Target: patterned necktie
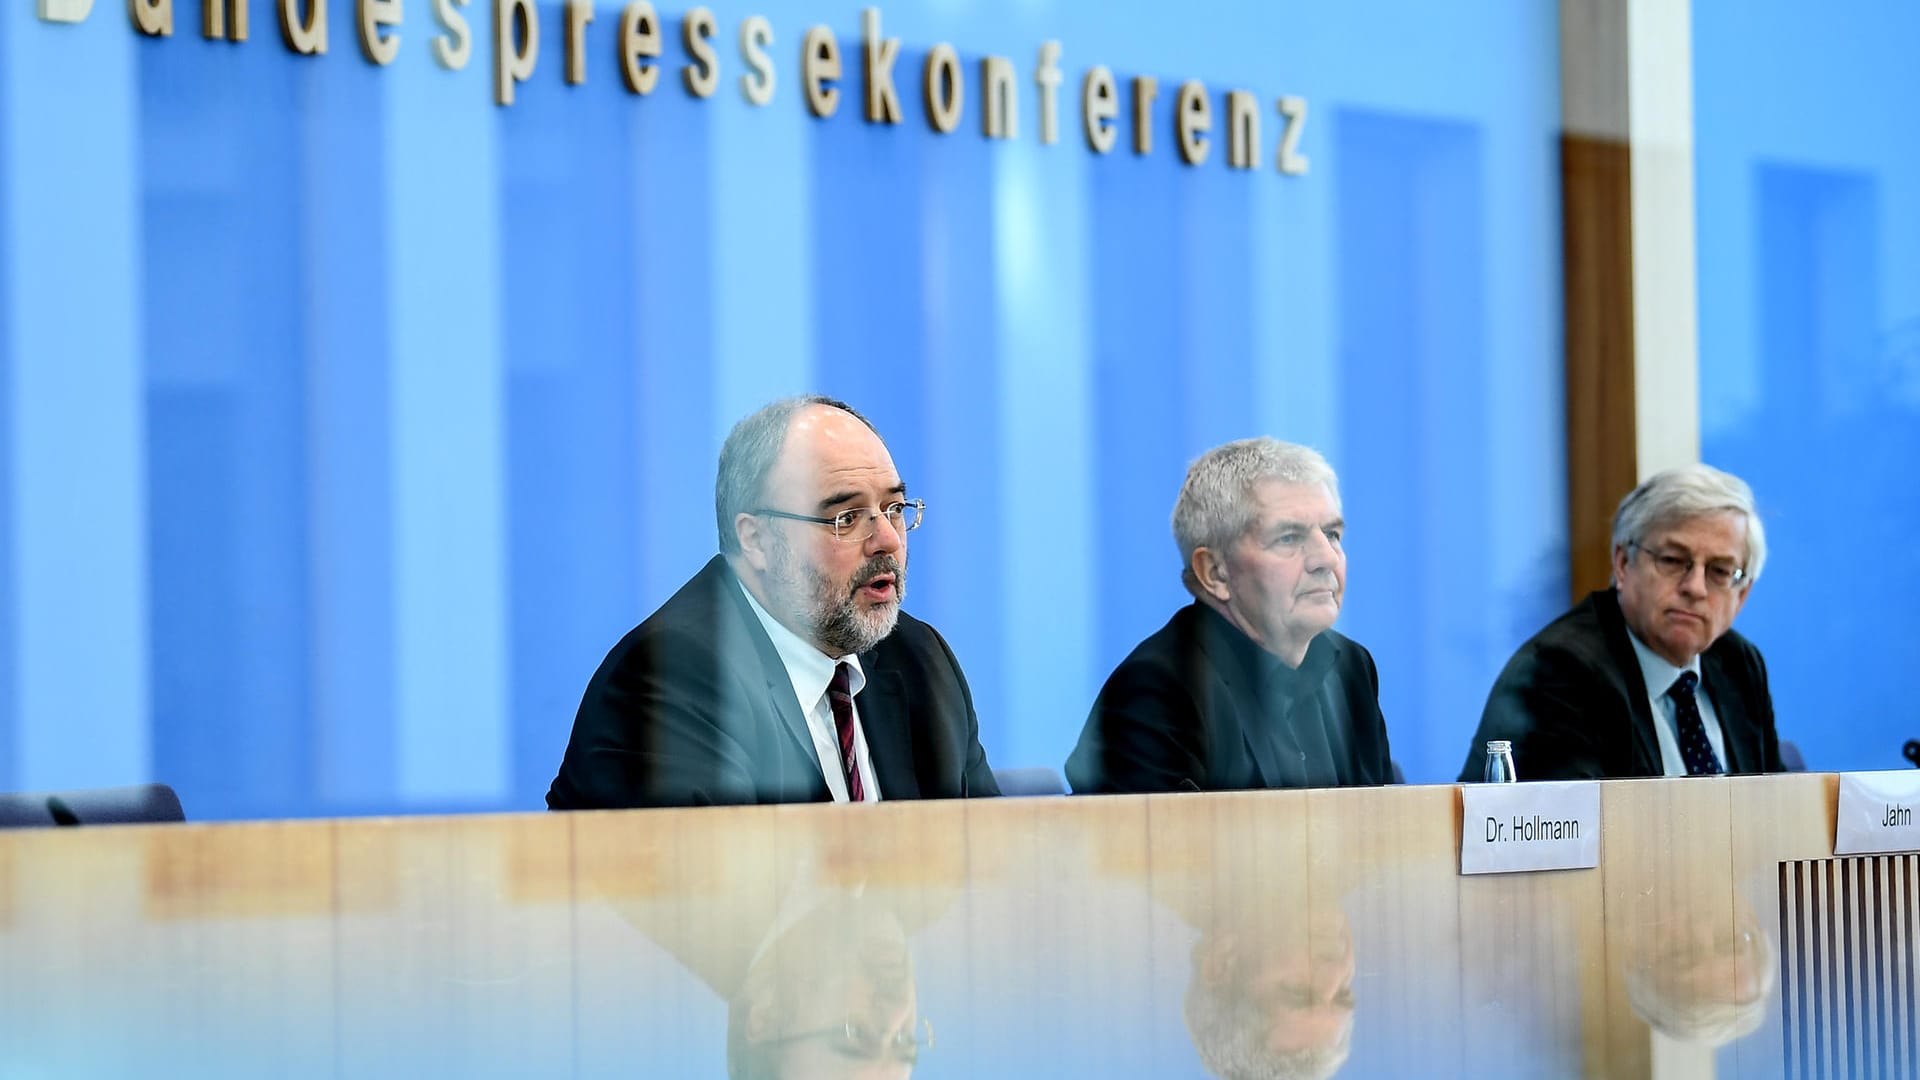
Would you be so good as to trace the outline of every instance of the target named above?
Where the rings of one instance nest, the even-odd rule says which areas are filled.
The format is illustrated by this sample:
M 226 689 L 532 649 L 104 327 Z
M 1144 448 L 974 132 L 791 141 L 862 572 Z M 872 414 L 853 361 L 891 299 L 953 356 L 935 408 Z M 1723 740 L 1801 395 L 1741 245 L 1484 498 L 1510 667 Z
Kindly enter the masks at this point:
M 828 698 L 834 717 L 840 755 L 850 802 L 864 802 L 864 788 L 859 771 L 854 742 L 853 696 L 851 691 L 850 666 L 843 662 L 837 665 L 828 689 Z
M 1677 678 L 1667 693 L 1676 706 L 1679 748 L 1689 776 L 1719 775 L 1722 769 L 1708 740 L 1695 693 L 1698 677 L 1693 671 L 1685 671 Z

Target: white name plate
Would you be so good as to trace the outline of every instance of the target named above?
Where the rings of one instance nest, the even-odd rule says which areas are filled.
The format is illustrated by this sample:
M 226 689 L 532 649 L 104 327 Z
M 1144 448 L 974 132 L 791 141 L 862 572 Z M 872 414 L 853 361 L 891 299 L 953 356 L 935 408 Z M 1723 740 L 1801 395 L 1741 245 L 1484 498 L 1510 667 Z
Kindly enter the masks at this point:
M 1600 835 L 1600 785 L 1596 780 L 1497 784 L 1470 784 L 1461 786 L 1463 811 L 1460 859 L 1460 872 L 1467 875 L 1597 867 Z
M 1843 773 L 1839 778 L 1835 854 L 1845 854 L 1920 850 L 1920 774 L 1920 770 L 1908 770 Z

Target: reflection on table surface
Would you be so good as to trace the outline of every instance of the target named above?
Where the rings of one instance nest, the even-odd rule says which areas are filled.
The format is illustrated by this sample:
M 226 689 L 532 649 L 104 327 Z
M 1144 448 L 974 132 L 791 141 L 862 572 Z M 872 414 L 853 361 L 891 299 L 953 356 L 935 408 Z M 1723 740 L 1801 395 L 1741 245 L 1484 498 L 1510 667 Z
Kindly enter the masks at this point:
M 1605 785 L 1604 864 L 1599 870 L 1467 878 L 1457 875 L 1457 793 L 1451 788 L 248 824 L 0 834 L 0 1076 L 525 1075 L 835 1078 L 1006 1076 L 1182 1077 L 1787 1075 L 1788 1030 L 1778 1000 L 1781 859 L 1818 857 L 1823 777 Z

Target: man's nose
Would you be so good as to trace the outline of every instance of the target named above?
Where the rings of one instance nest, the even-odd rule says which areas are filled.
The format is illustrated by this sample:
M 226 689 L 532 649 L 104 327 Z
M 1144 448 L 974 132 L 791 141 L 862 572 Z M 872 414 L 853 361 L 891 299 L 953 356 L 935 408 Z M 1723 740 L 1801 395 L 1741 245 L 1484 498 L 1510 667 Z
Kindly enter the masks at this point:
M 1310 572 L 1331 568 L 1337 556 L 1337 552 L 1330 538 L 1321 530 L 1315 529 L 1312 533 L 1306 548 L 1306 569 Z
M 904 547 L 904 533 L 896 520 L 881 512 L 874 517 L 874 531 L 865 548 L 868 554 L 889 553 L 896 553 Z
M 1680 580 L 1679 586 L 1683 594 L 1692 597 L 1702 597 L 1707 594 L 1706 567 L 1704 563 L 1695 562 L 1687 569 Z

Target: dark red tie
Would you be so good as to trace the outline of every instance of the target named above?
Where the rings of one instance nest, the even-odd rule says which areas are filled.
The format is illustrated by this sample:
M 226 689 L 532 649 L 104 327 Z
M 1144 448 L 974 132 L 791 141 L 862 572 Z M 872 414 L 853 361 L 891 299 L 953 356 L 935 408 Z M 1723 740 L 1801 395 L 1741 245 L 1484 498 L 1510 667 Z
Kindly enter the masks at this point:
M 834 717 L 839 749 L 850 802 L 864 802 L 864 788 L 860 775 L 855 748 L 854 733 L 853 697 L 850 686 L 850 666 L 843 662 L 838 664 L 828 690 L 828 697 Z

